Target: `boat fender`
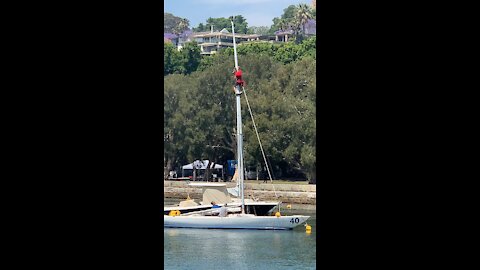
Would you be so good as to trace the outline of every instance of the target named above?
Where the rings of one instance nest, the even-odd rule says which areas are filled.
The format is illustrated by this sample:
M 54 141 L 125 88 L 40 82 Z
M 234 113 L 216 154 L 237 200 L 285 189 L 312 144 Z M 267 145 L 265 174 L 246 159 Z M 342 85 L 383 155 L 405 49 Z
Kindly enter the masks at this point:
M 276 212 L 275 215 L 277 217 L 281 217 L 281 216 L 280 212 Z
M 311 233 L 311 226 L 306 223 L 305 225 L 306 229 L 306 233 Z
M 169 212 L 169 216 L 179 216 L 181 214 L 179 210 L 173 210 Z

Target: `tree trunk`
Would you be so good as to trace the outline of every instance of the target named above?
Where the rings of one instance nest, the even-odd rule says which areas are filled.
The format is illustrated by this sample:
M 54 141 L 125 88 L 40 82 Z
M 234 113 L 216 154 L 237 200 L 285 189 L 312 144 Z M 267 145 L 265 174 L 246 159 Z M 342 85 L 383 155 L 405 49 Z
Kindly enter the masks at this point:
M 165 166 L 164 167 L 164 180 L 168 180 L 169 174 L 169 173 L 172 169 L 172 160 L 171 158 L 167 158 L 166 163 L 165 165 L 165 161 L 165 160 L 164 158 L 164 162 Z
M 310 174 L 309 184 L 316 184 L 316 170 L 313 170 Z
M 168 173 L 166 173 L 167 169 L 167 159 L 164 155 L 164 180 L 168 179 L 167 178 Z
M 210 178 L 211 172 L 211 170 L 210 166 L 211 162 L 209 158 L 209 161 L 207 165 L 207 167 L 205 171 L 204 177 L 204 181 L 207 181 L 208 182 Z

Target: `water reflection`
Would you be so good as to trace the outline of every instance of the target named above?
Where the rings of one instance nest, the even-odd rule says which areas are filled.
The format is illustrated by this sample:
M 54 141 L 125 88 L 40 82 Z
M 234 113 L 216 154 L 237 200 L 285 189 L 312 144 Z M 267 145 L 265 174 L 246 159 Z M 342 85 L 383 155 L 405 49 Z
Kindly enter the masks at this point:
M 178 236 L 179 234 L 179 233 L 178 229 L 171 229 L 167 230 L 167 232 L 168 236 L 173 237 Z

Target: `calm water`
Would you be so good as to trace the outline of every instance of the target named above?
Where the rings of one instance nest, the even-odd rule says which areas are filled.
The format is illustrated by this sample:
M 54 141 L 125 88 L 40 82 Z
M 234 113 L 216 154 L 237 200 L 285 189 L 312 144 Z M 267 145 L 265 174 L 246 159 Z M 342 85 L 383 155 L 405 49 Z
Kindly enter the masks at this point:
M 170 270 L 183 269 L 263 269 L 273 269 L 277 270 L 286 269 L 316 269 L 316 212 L 311 210 L 299 210 L 289 211 L 281 210 L 284 215 L 298 214 L 311 215 L 308 224 L 312 226 L 312 233 L 306 234 L 304 226 L 300 226 L 293 230 L 285 231 L 247 230 L 189 229 L 164 228 L 164 269 Z M 165 204 L 172 204 L 172 201 L 165 201 Z

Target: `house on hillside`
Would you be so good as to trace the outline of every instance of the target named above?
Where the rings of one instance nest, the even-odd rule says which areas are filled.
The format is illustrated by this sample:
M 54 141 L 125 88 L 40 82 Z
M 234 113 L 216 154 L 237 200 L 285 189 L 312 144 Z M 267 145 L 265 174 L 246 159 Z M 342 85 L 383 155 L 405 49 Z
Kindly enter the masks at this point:
M 275 32 L 275 40 L 278 41 L 284 42 L 288 42 L 288 39 L 293 36 L 294 32 L 291 28 L 290 29 L 284 30 L 279 30 Z M 316 20 L 312 19 L 311 19 L 307 21 L 308 22 L 304 25 L 305 29 L 305 35 L 307 36 L 311 36 L 316 35 Z M 301 29 L 303 30 L 303 26 Z
M 187 30 L 180 34 L 164 33 L 164 42 L 170 42 L 174 44 L 179 51 L 183 47 L 185 43 L 193 41 L 197 42 L 200 49 L 202 55 L 210 55 L 215 53 L 222 48 L 233 47 L 233 34 L 231 33 L 225 28 L 220 31 L 213 31 L 213 26 L 210 32 L 192 32 L 191 30 Z M 243 42 L 261 41 L 261 36 L 256 34 L 237 34 L 236 32 L 235 37 L 237 45 L 241 44 Z
M 179 51 L 183 47 L 185 43 L 193 41 L 197 42 L 202 55 L 209 55 L 217 53 L 220 49 L 224 48 L 233 47 L 233 34 L 231 33 L 225 28 L 220 31 L 214 31 L 213 26 L 209 32 L 192 32 L 191 30 L 187 30 L 180 34 L 164 33 L 164 41 L 168 40 L 174 44 Z M 286 30 L 280 30 L 275 32 L 275 36 L 263 36 L 256 34 L 235 34 L 236 43 L 239 45 L 255 42 L 287 42 L 293 36 L 294 31 L 290 29 Z M 316 35 L 316 20 L 309 20 L 305 25 L 305 33 L 307 36 Z
M 288 38 L 294 35 L 294 31 L 290 29 L 291 30 L 279 30 L 274 33 L 275 35 L 275 41 L 282 42 L 288 42 Z
M 222 48 L 233 47 L 233 34 L 224 28 L 220 31 L 213 32 L 213 29 L 209 32 L 192 33 L 191 40 L 195 41 L 199 44 L 201 51 L 201 55 L 209 55 L 215 53 Z M 243 42 L 250 41 L 259 40 L 260 36 L 256 34 L 239 34 L 235 33 L 235 39 L 237 44 L 241 44 Z

